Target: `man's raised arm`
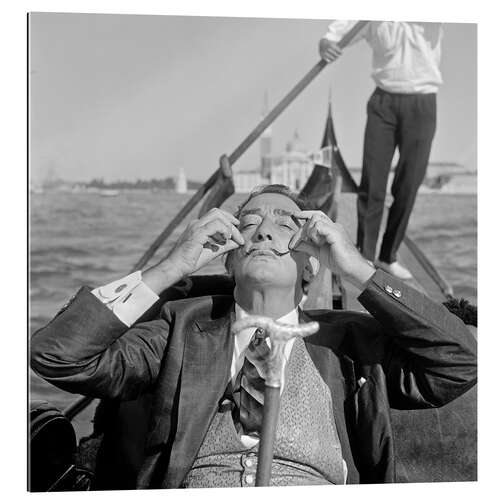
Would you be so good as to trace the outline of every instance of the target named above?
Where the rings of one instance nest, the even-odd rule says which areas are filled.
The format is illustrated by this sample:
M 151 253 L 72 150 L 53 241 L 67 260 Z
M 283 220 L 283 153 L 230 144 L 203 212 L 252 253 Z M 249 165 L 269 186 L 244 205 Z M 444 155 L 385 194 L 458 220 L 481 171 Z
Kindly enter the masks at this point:
M 444 307 L 400 280 L 380 270 L 376 270 L 357 250 L 342 226 L 330 220 L 322 211 L 302 211 L 294 215 L 305 222 L 290 242 L 290 250 L 304 252 L 316 258 L 326 267 L 353 283 L 360 291 L 359 301 L 373 316 L 362 315 L 360 322 L 361 339 L 353 340 L 352 345 L 370 346 L 352 354 L 361 363 L 367 365 L 381 363 L 386 374 L 389 400 L 392 407 L 402 409 L 439 407 L 451 401 L 472 387 L 476 382 L 477 369 L 476 352 L 476 341 L 463 322 Z
M 63 310 L 46 326 L 35 333 L 31 339 L 31 365 L 34 371 L 43 378 L 66 391 L 97 397 L 132 399 L 149 388 L 158 375 L 170 331 L 171 319 L 167 310 L 163 310 L 160 319 L 130 326 L 157 301 L 159 294 L 217 257 L 241 245 L 244 241 L 236 226 L 239 222 L 232 215 L 219 209 L 213 209 L 200 219 L 190 223 L 168 256 L 153 267 L 142 273 L 138 272 L 92 291 L 87 287 L 83 287 Z

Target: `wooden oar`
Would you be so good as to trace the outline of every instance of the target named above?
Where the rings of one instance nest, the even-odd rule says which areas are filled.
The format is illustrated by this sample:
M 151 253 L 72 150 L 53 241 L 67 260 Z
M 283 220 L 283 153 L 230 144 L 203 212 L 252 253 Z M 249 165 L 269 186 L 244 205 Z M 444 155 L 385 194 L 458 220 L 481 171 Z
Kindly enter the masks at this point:
M 405 235 L 403 241 L 421 266 L 434 281 L 448 300 L 454 298 L 453 287 L 447 281 L 438 271 L 419 247 L 410 237 Z
M 232 153 L 228 156 L 229 164 L 231 167 L 288 106 L 312 81 L 324 68 L 328 63 L 324 60 L 320 60 L 267 115 L 250 133 Z M 136 264 L 133 269 L 135 271 L 143 268 L 156 251 L 212 187 L 218 179 L 218 175 L 219 169 L 210 176 L 210 177 L 198 190 L 162 232 Z M 354 37 L 369 21 L 359 21 L 342 38 L 338 44 L 340 48 L 344 48 Z

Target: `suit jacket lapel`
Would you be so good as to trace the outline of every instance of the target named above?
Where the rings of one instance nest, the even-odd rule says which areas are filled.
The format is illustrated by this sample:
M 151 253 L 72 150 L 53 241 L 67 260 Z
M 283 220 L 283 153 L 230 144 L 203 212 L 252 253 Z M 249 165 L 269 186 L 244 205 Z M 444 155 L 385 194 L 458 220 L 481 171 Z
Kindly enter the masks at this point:
M 346 421 L 344 403 L 346 396 L 350 393 L 352 384 L 352 361 L 341 354 L 340 346 L 344 338 L 344 333 L 336 332 L 333 325 L 319 322 L 320 328 L 317 333 L 304 339 L 309 355 L 324 381 L 330 389 L 335 422 L 341 446 L 343 457 L 346 462 L 348 470 L 347 483 L 359 483 L 359 475 L 353 459 Z M 300 311 L 299 316 L 300 322 L 312 321 L 305 312 Z
M 234 336 L 230 334 L 231 308 L 225 316 L 214 320 L 201 320 L 194 323 L 192 328 L 186 334 L 180 385 L 179 405 L 176 438 L 173 444 L 167 473 L 163 487 L 179 487 L 196 456 L 229 380 L 232 355 L 234 347 Z

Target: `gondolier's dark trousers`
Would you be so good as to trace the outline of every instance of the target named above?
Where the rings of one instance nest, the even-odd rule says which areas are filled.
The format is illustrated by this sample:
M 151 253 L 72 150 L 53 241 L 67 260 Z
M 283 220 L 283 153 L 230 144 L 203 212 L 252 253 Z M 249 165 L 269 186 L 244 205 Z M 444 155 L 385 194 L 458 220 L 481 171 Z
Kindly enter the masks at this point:
M 358 221 L 357 244 L 363 255 L 371 261 L 375 260 L 378 236 L 383 214 L 387 183 L 392 159 L 397 146 L 399 153 L 399 159 L 391 188 L 391 192 L 394 200 L 389 210 L 386 229 L 383 238 L 379 255 L 381 261 L 391 263 L 396 260 L 397 251 L 404 237 L 419 187 L 424 179 L 436 126 L 436 94 L 402 94 L 390 93 L 377 88 L 369 99 L 367 107 L 367 121 L 365 130 L 362 175 L 358 197 Z

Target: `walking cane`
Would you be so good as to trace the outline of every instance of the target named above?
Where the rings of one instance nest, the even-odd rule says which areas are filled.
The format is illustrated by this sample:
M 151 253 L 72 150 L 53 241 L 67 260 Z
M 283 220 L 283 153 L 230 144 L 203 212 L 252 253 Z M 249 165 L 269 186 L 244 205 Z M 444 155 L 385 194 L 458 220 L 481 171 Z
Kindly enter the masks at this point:
M 256 486 L 269 486 L 273 456 L 273 448 L 279 412 L 281 383 L 281 376 L 285 360 L 284 351 L 287 341 L 295 337 L 306 337 L 318 331 L 320 325 L 316 322 L 311 322 L 294 326 L 277 323 L 270 318 L 261 316 L 249 316 L 235 322 L 231 330 L 236 335 L 239 331 L 249 328 L 260 328 L 268 333 L 271 343 L 271 349 L 266 364 L 265 389 L 262 428 L 261 428 L 256 481 Z

